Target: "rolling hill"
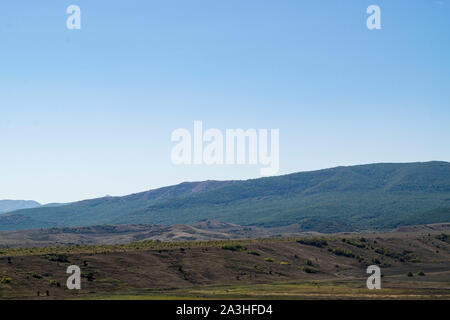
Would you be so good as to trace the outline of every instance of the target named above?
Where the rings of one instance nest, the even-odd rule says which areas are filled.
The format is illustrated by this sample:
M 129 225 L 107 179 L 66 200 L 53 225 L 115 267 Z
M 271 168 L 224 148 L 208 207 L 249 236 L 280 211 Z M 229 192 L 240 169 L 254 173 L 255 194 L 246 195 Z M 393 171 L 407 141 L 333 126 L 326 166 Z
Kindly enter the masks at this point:
M 242 181 L 218 181 L 188 182 L 177 185 L 121 197 L 107 197 L 82 201 L 56 207 L 44 207 L 17 211 L 13 213 L 0 215 L 0 230 L 7 230 L 76 226 L 88 226 L 104 224 L 158 224 L 162 225 L 183 224 L 191 224 L 204 219 L 213 219 L 241 225 L 250 225 L 262 227 L 276 227 L 294 224 L 302 231 L 336 232 L 343 231 L 356 231 L 366 229 L 386 229 L 404 225 L 450 222 L 450 162 L 434 162 L 394 164 L 386 163 L 341 167 Z
M 277 299 L 387 299 L 396 301 L 403 299 L 450 299 L 450 236 L 433 227 L 424 229 L 411 230 L 407 233 L 399 231 L 337 235 L 306 236 L 287 238 L 168 242 L 144 241 L 115 245 L 94 245 L 20 248 L 2 248 L 0 255 L 0 299 L 121 299 L 202 299 L 251 299 L 256 300 Z M 378 264 L 382 270 L 382 290 L 368 290 L 366 286 L 367 266 Z M 67 290 L 65 285 L 68 276 L 66 270 L 69 265 L 78 265 L 81 269 L 81 290 Z
M 26 248 L 38 247 L 114 244 L 124 244 L 133 242 L 150 241 L 203 241 L 223 239 L 268 238 L 277 237 L 281 234 L 291 237 L 303 235 L 307 235 L 310 233 L 300 233 L 290 227 L 272 228 L 262 228 L 236 225 L 212 220 L 204 220 L 192 225 L 183 225 L 177 224 L 169 226 L 147 225 L 142 224 L 138 225 L 109 225 L 78 227 L 68 227 L 24 230 L 4 231 L 0 231 L 0 249 L 7 248 L 28 247 Z M 450 224 L 442 224 L 443 228 L 448 227 L 444 230 L 450 230 Z M 432 225 L 436 230 L 438 225 Z

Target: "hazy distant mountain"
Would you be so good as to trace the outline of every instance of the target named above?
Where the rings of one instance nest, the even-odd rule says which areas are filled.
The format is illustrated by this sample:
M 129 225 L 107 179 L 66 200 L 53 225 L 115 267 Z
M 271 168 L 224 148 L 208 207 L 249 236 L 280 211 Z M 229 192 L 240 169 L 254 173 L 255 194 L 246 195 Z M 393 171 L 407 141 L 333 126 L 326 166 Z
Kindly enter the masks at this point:
M 44 207 L 19 211 L 6 215 L 0 215 L 0 229 L 7 230 L 64 226 L 85 226 L 103 224 L 191 224 L 203 219 L 214 219 L 230 223 L 269 227 L 295 224 L 301 230 L 312 230 L 326 232 L 347 231 L 365 229 L 392 228 L 403 225 L 450 222 L 450 162 L 427 162 L 423 163 L 389 164 L 375 164 L 343 167 L 242 181 L 217 181 L 191 182 L 121 197 L 107 197 L 83 201 L 52 208 Z
M 0 200 L 0 213 L 5 213 L 10 212 L 21 209 L 25 209 L 39 207 L 41 204 L 35 201 L 15 200 Z

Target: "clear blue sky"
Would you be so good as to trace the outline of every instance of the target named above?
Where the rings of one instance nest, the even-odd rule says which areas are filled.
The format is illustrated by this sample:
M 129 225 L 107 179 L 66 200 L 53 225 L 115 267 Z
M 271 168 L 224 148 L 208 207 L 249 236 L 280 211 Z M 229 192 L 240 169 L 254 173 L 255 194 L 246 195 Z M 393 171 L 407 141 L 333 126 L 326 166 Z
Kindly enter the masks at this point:
M 105 1 L 101 0 L 43 1 L 5 0 L 0 3 L 0 199 L 32 199 L 42 202 L 64 202 L 106 195 L 122 195 L 186 181 L 210 179 L 245 179 L 259 176 L 260 166 L 173 166 L 170 160 L 171 132 L 179 127 L 192 130 L 193 120 L 202 120 L 205 128 L 280 128 L 280 174 L 335 166 L 379 162 L 403 162 L 437 160 L 450 161 L 450 0 L 384 1 L 212 0 Z M 366 27 L 366 9 L 371 3 L 381 6 L 382 29 L 370 31 Z M 66 8 L 73 3 L 82 9 L 82 30 L 66 29 Z

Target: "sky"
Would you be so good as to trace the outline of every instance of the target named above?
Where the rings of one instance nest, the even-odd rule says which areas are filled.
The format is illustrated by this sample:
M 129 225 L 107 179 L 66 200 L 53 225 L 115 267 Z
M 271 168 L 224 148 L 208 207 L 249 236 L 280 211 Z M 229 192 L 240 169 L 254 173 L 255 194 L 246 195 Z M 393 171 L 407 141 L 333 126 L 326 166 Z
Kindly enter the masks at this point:
M 348 0 L 301 1 L 297 0 L 137 0 L 133 1 L 51 0 L 33 1 L 3 0 L 0 6 L 0 199 L 31 199 L 44 203 L 73 201 L 110 195 L 123 195 L 188 181 L 260 178 L 260 165 L 174 165 L 171 160 L 171 133 L 179 127 L 193 131 L 194 120 L 202 121 L 204 128 L 231 129 L 279 129 L 280 174 L 339 166 L 381 162 L 450 161 L 450 1 L 418 0 L 414 1 Z M 381 12 L 381 30 L 369 30 L 366 25 L 368 5 L 379 5 Z M 81 30 L 68 30 L 66 8 L 76 4 L 81 10 Z

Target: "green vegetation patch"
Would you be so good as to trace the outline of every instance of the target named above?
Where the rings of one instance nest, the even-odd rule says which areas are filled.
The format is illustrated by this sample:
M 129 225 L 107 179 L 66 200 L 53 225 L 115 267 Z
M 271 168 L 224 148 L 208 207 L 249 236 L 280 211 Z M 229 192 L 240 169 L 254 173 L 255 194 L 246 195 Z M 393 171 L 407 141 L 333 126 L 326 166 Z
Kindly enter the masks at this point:
M 375 252 L 377 253 L 393 259 L 399 260 L 401 262 L 420 262 L 420 258 L 414 255 L 412 251 L 406 250 L 401 251 L 403 252 L 396 252 L 388 248 L 375 248 Z
M 346 249 L 340 248 L 333 249 L 329 248 L 328 251 L 334 254 L 339 256 L 343 256 L 351 258 L 361 259 L 362 258 L 351 251 Z
M 69 262 L 67 254 L 48 254 L 44 256 L 44 258 L 50 261 L 63 262 Z
M 5 284 L 10 284 L 12 282 L 12 278 L 8 277 L 1 277 L 0 279 L 0 283 Z
M 301 239 L 297 241 L 298 243 L 306 245 L 313 246 L 321 248 L 328 245 L 327 241 L 323 239 L 315 239 L 317 238 L 310 239 L 304 238 L 306 239 Z
M 446 234 L 442 233 L 441 235 L 437 236 L 437 239 L 444 242 L 450 243 L 450 236 Z
M 353 246 L 360 248 L 365 248 L 368 246 L 363 242 L 367 241 L 363 238 L 357 239 L 349 239 L 343 238 L 342 241 Z
M 299 268 L 306 273 L 313 274 L 319 273 L 321 271 L 317 269 L 312 267 L 306 267 L 304 266 Z
M 234 245 L 229 244 L 225 244 L 224 246 L 223 244 L 221 248 L 224 250 L 237 251 L 239 252 L 244 251 L 247 249 L 241 245 L 238 244 Z
M 49 285 L 52 286 L 60 287 L 62 285 L 56 280 L 52 279 L 50 280 L 49 281 Z

